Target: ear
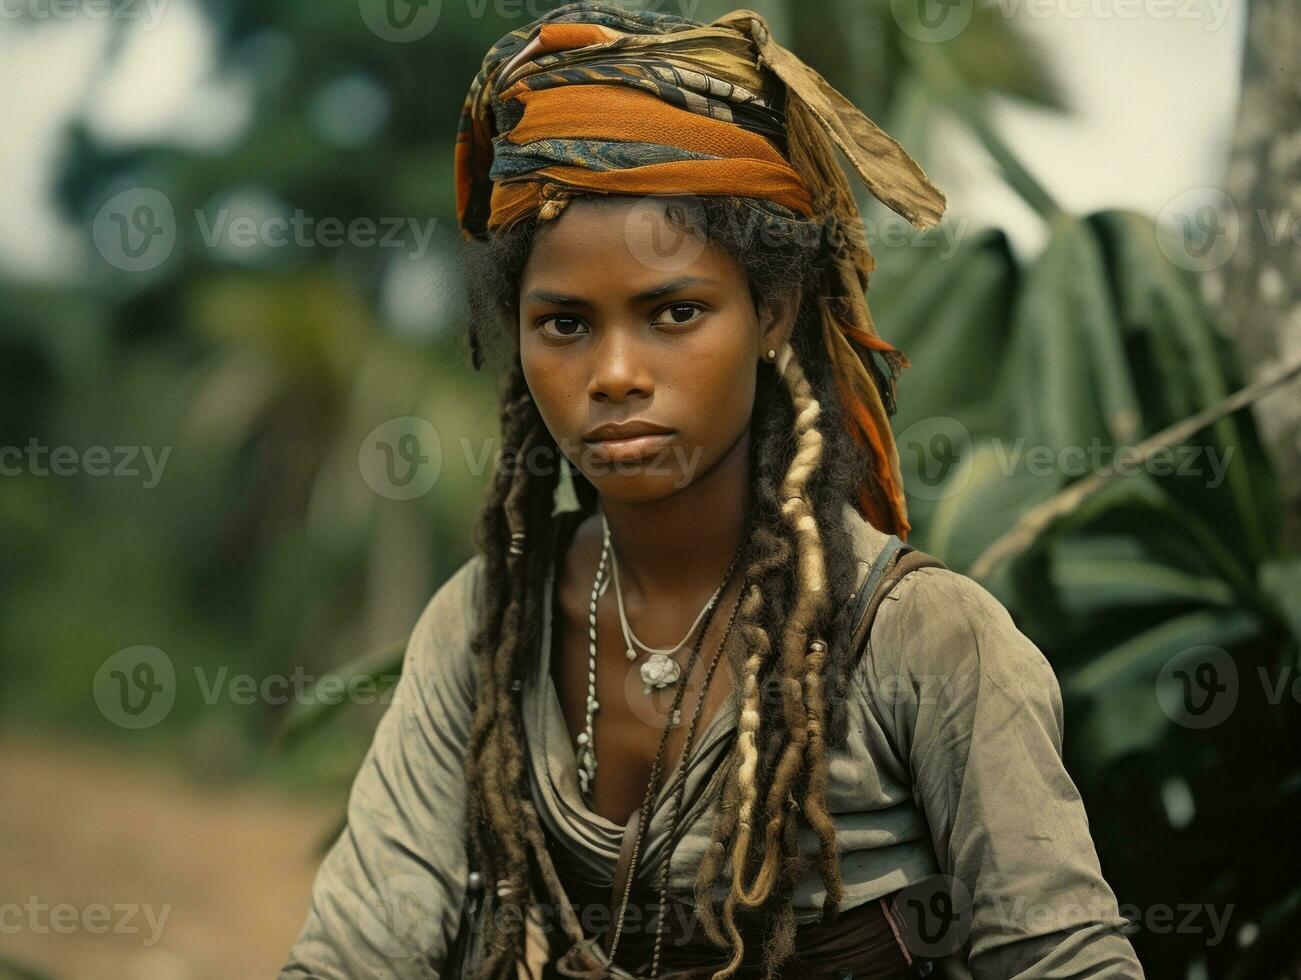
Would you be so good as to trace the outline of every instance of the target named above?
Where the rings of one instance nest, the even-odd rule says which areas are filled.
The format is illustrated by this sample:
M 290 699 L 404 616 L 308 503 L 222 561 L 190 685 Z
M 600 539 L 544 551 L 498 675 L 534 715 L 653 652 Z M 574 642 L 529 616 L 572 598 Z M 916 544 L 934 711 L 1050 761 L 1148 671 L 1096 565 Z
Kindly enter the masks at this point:
M 784 289 L 769 296 L 757 311 L 761 330 L 760 345 L 761 353 L 769 349 L 779 350 L 789 340 L 794 328 L 800 299 L 798 290 Z

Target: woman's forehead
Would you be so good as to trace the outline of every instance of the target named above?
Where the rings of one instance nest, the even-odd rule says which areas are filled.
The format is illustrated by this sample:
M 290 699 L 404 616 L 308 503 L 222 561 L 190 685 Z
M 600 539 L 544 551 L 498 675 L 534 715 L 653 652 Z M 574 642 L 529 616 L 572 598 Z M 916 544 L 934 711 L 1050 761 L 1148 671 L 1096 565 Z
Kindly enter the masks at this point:
M 628 198 L 600 200 L 574 199 L 558 217 L 542 224 L 536 233 L 524 271 L 523 283 L 556 277 L 612 281 L 623 291 L 637 292 L 672 279 L 685 278 L 711 279 L 723 283 L 745 278 L 743 268 L 727 251 L 708 241 L 692 218 L 682 221 L 683 209 L 666 199 Z

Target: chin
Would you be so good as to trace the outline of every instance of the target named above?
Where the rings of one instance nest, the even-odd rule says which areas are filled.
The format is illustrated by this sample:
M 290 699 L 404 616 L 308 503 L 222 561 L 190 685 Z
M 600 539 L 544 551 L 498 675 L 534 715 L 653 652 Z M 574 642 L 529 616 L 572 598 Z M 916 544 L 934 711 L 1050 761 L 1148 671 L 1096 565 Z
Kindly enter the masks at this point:
M 665 499 L 686 488 L 692 482 L 680 473 L 670 474 L 665 473 L 655 474 L 628 472 L 621 474 L 608 472 L 599 474 L 584 474 L 601 495 L 609 499 L 630 503 L 644 503 Z M 630 466 L 625 466 L 625 470 L 631 470 Z

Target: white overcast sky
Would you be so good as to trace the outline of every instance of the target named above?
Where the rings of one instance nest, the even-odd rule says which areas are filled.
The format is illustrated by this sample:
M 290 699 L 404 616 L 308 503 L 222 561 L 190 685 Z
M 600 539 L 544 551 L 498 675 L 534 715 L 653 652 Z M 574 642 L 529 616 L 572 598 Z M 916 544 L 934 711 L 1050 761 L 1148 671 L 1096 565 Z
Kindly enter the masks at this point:
M 997 106 L 996 121 L 1021 158 L 1063 204 L 1076 211 L 1121 205 L 1156 215 L 1170 199 L 1192 188 L 1221 185 L 1239 90 L 1238 76 L 1246 11 L 1245 0 L 997 0 L 1045 48 L 1074 112 L 1056 117 L 1011 105 Z M 97 77 L 97 66 L 109 33 L 106 21 L 89 16 L 15 23 L 12 10 L 47 6 L 34 0 L 0 0 L 0 272 L 54 281 L 77 277 L 83 238 L 57 218 L 50 201 L 66 120 L 83 112 L 97 133 L 124 144 L 159 137 L 201 147 L 236 138 L 247 120 L 248 102 L 237 80 L 214 78 L 214 39 L 193 0 L 154 0 L 153 9 L 140 1 L 125 56 L 110 77 Z M 966 215 L 974 227 L 995 222 L 1010 230 L 1020 248 L 1035 248 L 1040 232 L 1036 222 L 990 172 L 981 152 L 961 152 L 960 143 L 947 170 L 930 170 L 949 195 L 951 215 Z

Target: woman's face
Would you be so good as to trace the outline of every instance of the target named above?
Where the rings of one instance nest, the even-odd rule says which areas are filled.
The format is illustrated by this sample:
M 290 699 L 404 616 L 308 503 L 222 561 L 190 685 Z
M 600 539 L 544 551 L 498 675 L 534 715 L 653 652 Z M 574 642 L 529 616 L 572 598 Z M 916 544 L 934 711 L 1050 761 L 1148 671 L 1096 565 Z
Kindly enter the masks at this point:
M 670 224 L 665 215 L 666 198 L 617 198 L 596 201 L 579 197 L 569 202 L 559 217 L 540 226 L 520 282 L 519 345 L 524 374 L 544 422 L 564 454 L 603 495 L 622 501 L 650 501 L 676 493 L 711 471 L 723 459 L 746 453 L 759 359 L 768 347 L 779 348 L 789 326 L 779 315 L 761 329 L 743 267 L 726 252 Z

